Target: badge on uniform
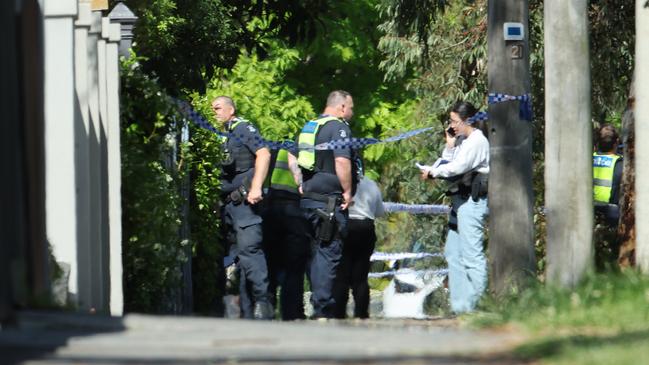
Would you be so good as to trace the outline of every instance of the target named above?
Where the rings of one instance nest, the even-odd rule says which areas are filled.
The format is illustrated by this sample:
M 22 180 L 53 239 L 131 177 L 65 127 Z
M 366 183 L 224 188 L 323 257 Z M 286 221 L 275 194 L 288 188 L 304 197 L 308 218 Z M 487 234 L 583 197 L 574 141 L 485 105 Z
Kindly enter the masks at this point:
M 253 126 L 249 125 L 248 127 L 249 131 L 254 133 L 255 131 L 256 133 L 256 130 Z
M 345 130 L 341 130 L 340 129 L 339 134 L 341 138 L 346 138 L 347 136 L 347 135 Z

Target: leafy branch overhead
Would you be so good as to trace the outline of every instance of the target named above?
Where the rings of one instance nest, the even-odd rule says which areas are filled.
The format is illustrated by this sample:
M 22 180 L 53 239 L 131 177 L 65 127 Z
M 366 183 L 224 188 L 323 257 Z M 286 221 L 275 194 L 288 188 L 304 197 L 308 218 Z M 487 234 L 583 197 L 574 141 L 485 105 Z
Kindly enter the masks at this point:
M 204 91 L 208 81 L 213 77 L 216 68 L 228 69 L 233 67 L 242 49 L 255 50 L 263 58 L 268 53 L 261 39 L 269 33 L 281 38 L 288 39 L 291 44 L 313 40 L 319 30 L 325 31 L 319 24 L 329 9 L 328 2 L 320 0 L 310 0 L 297 2 L 274 0 L 125 0 L 126 4 L 139 18 L 135 31 L 134 46 L 135 52 L 144 57 L 143 66 L 145 71 L 157 77 L 163 88 L 175 96 L 182 90 L 187 91 L 195 90 Z M 271 20 L 264 29 L 249 28 L 250 22 L 259 17 L 267 17 Z M 111 0 L 111 5 L 118 0 Z

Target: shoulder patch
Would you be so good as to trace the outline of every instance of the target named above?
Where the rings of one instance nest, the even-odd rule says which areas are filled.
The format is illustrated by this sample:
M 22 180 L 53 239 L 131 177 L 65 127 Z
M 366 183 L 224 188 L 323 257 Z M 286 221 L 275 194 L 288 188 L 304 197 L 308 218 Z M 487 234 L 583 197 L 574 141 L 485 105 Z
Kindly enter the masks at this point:
M 308 121 L 303 127 L 301 132 L 304 133 L 314 133 L 318 125 L 318 123 L 314 121 Z
M 249 131 L 254 133 L 255 131 L 256 133 L 256 129 L 251 125 L 248 125 L 248 129 Z
M 339 134 L 341 138 L 346 138 L 347 136 L 347 134 L 345 130 L 344 129 L 340 129 L 342 130 L 339 130 Z

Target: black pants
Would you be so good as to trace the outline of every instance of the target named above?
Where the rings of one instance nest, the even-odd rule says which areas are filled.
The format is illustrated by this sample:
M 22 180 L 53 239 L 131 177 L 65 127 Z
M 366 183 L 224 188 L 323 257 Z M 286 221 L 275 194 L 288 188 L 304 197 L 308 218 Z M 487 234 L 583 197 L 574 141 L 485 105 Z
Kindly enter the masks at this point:
M 374 221 L 370 219 L 349 219 L 348 224 L 348 233 L 344 243 L 342 258 L 338 268 L 333 290 L 335 301 L 335 318 L 345 318 L 350 287 L 351 288 L 355 304 L 354 313 L 354 317 L 359 318 L 368 318 L 369 314 L 368 310 L 369 306 L 369 289 L 367 277 L 369 271 L 370 263 L 369 259 L 375 248 L 376 238 Z
M 313 318 L 334 318 L 335 301 L 333 293 L 333 285 L 337 270 L 342 254 L 342 248 L 343 244 L 342 239 L 346 234 L 347 224 L 347 211 L 342 211 L 338 205 L 335 209 L 336 231 L 332 240 L 325 242 L 318 239 L 318 233 L 322 218 L 317 213 L 317 209 L 326 210 L 326 204 L 322 202 L 316 201 L 309 199 L 301 199 L 301 206 L 305 217 L 309 223 L 308 237 L 311 244 L 311 254 L 307 266 L 307 272 L 311 287 L 311 302 L 313 306 Z
M 246 202 L 238 204 L 230 202 L 224 206 L 223 213 L 223 220 L 226 237 L 227 240 L 234 244 L 231 251 L 232 253 L 236 254 L 241 275 L 242 287 L 248 289 L 250 296 L 250 303 L 268 301 L 268 272 L 266 260 L 262 247 L 262 219 L 257 211 L 257 207 L 251 206 Z M 242 312 L 245 316 L 249 311 L 242 307 Z
M 293 201 L 289 200 L 271 199 L 269 206 L 264 214 L 264 244 L 269 270 L 269 297 L 274 301 L 276 290 L 280 287 L 280 306 L 282 320 L 305 319 L 303 298 L 305 269 L 310 250 L 310 244 L 308 235 L 309 223 L 305 220 L 298 200 Z

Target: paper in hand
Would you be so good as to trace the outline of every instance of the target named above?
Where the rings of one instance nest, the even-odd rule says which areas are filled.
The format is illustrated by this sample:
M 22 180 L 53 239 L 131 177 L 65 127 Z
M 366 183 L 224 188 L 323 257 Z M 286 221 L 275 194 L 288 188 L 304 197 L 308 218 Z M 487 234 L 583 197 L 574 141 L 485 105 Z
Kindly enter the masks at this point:
M 418 162 L 415 163 L 415 164 L 417 168 L 419 168 L 421 170 L 431 170 L 433 167 L 429 165 L 423 165 Z

